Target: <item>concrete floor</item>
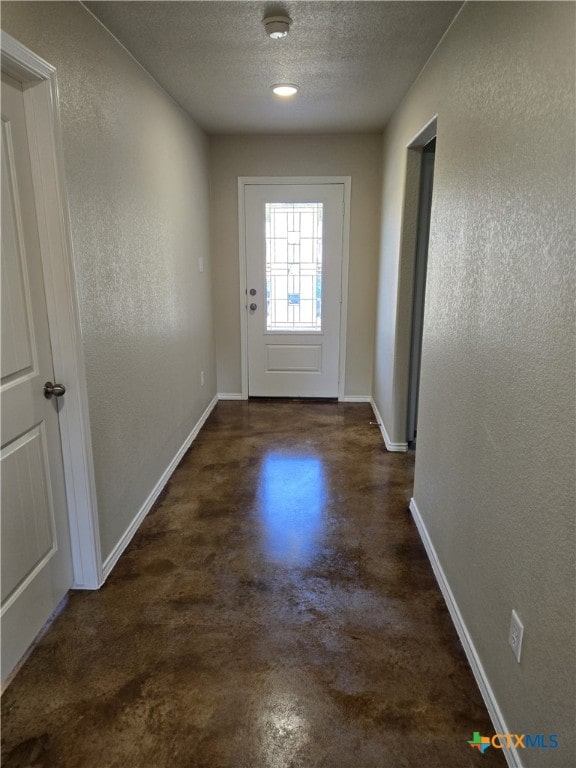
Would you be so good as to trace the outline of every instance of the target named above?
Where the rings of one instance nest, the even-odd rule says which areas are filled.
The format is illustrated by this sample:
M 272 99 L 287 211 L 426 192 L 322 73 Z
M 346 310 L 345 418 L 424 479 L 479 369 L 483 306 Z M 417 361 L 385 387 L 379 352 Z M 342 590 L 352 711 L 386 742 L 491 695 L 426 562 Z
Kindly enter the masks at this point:
M 97 593 L 72 593 L 67 608 L 45 635 L 3 696 L 2 748 L 4 768 L 149 768 L 454 768 L 506 766 L 502 754 L 491 748 L 482 755 L 467 744 L 474 730 L 489 736 L 493 730 L 408 511 L 412 485 L 413 455 L 387 453 L 368 404 L 252 402 L 220 402 L 104 587 Z

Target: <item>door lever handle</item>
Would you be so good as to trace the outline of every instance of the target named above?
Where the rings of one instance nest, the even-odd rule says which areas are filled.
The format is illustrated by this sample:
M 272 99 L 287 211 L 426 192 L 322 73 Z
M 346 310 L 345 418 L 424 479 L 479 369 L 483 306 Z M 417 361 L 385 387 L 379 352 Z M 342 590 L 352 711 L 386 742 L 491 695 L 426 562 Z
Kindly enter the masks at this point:
M 53 396 L 60 397 L 64 395 L 66 391 L 66 387 L 61 384 L 53 384 L 50 380 L 44 384 L 44 390 L 43 390 L 45 398 L 49 399 Z

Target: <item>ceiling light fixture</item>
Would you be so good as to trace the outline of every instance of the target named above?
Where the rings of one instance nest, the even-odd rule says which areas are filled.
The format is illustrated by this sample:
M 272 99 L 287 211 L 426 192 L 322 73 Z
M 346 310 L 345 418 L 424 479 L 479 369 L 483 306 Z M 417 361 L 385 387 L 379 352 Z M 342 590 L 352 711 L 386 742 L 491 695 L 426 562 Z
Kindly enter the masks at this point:
M 292 21 L 290 17 L 286 16 L 271 16 L 263 19 L 262 22 L 269 37 L 273 39 L 283 39 L 288 35 Z
M 271 86 L 272 91 L 278 96 L 283 97 L 289 97 L 294 95 L 299 91 L 299 87 L 293 84 L 279 84 Z

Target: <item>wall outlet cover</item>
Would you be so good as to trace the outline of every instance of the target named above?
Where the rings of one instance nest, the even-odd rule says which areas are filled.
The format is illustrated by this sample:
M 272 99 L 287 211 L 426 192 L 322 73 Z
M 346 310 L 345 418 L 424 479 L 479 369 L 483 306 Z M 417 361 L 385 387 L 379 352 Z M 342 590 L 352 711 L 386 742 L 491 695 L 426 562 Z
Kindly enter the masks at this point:
M 518 615 L 515 610 L 512 610 L 508 642 L 518 663 L 520 663 L 520 659 L 521 655 L 524 627 Z

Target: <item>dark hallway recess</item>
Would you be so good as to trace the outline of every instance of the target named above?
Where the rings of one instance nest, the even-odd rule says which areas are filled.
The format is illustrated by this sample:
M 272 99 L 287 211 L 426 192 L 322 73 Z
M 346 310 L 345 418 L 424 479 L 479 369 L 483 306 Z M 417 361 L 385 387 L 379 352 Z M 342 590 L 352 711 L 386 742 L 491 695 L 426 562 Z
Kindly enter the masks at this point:
M 412 454 L 387 454 L 368 404 L 265 402 L 220 402 L 102 590 L 92 593 L 71 593 L 68 607 L 44 636 L 3 697 L 3 765 L 7 768 L 121 768 L 455 768 L 505 766 L 504 757 L 493 748 L 482 754 L 468 745 L 474 731 L 490 735 L 493 730 L 408 511 L 413 465 Z
M 436 144 L 435 137 L 422 148 L 420 164 L 420 183 L 418 207 L 416 249 L 414 257 L 414 267 L 411 326 L 410 359 L 408 396 L 407 443 L 414 448 L 416 443 L 420 379 L 426 286 L 427 267 L 430 230 Z

